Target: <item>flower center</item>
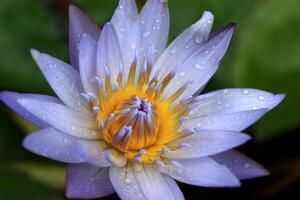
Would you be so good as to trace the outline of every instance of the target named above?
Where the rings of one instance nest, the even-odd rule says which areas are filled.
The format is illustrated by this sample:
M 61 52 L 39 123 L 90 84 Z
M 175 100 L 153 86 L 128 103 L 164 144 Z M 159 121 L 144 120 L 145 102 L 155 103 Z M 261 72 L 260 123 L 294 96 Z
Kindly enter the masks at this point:
M 99 86 L 99 92 L 97 96 L 89 93 L 84 94 L 90 101 L 91 107 L 95 114 L 96 123 L 99 128 L 99 134 L 101 134 L 101 139 L 105 141 L 115 149 L 123 153 L 128 160 L 140 162 L 151 163 L 156 161 L 160 161 L 160 155 L 166 151 L 172 150 L 179 147 L 173 147 L 169 144 L 178 138 L 183 137 L 185 133 L 176 131 L 180 126 L 182 117 L 187 116 L 192 99 L 190 98 L 175 107 L 173 103 L 183 92 L 186 86 L 178 90 L 170 97 L 166 99 L 162 99 L 162 93 L 174 76 L 174 72 L 169 74 L 159 82 L 155 76 L 150 80 L 151 66 L 147 65 L 140 73 L 136 82 L 136 64 L 132 63 L 127 81 L 123 80 L 123 73 L 121 69 L 117 78 L 117 87 L 112 88 L 110 73 L 106 73 L 105 84 L 98 78 L 97 79 Z

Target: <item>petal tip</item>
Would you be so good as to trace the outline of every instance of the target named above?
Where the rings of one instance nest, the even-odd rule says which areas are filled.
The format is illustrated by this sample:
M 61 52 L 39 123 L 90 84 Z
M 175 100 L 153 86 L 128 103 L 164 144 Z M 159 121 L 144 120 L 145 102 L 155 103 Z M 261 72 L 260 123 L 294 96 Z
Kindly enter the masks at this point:
M 33 58 L 36 60 L 40 54 L 40 52 L 38 50 L 34 49 L 30 49 L 30 52 Z

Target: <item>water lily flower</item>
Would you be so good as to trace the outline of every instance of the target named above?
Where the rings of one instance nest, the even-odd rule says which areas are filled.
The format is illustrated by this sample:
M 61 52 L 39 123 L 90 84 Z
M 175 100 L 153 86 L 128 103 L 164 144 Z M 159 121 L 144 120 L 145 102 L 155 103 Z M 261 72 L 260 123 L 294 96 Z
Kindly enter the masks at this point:
M 34 94 L 21 94 L 13 92 L 1 92 L 1 100 L 23 117 L 40 127 L 40 130 L 26 137 L 23 144 L 26 149 L 42 156 L 69 164 L 67 174 L 66 197 L 71 198 L 98 198 L 117 192 L 122 200 L 158 200 L 179 200 L 184 198 L 175 180 L 188 184 L 207 187 L 235 187 L 240 185 L 240 180 L 263 176 L 268 173 L 261 165 L 233 149 L 250 140 L 250 136 L 242 132 L 283 100 L 284 94 L 276 95 L 256 89 L 225 89 L 198 95 L 216 71 L 226 51 L 235 28 L 235 24 L 229 24 L 216 33 L 210 34 L 214 16 L 209 12 L 205 12 L 199 20 L 180 35 L 166 48 L 169 29 L 169 16 L 167 0 L 148 0 L 139 13 L 134 0 L 121 0 L 110 22 L 104 25 L 102 30 L 76 6 L 70 5 L 70 65 L 62 61 L 36 50 L 31 50 L 32 56 L 52 88 L 58 97 Z

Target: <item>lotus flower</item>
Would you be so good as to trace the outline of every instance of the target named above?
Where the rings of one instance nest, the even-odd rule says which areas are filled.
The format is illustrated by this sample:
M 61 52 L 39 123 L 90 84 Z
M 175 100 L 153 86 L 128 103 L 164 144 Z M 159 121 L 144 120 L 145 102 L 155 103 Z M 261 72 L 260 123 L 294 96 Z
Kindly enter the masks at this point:
M 240 187 L 240 180 L 263 176 L 268 173 L 261 165 L 233 149 L 248 141 L 251 137 L 242 132 L 283 100 L 284 94 L 276 95 L 256 89 L 226 89 L 198 95 L 216 71 L 226 51 L 235 28 L 235 24 L 229 24 L 216 33 L 210 34 L 214 16 L 209 12 L 205 12 L 199 20 L 180 35 L 166 48 L 169 29 L 169 16 L 167 0 L 148 0 L 139 13 L 134 0 L 121 0 L 110 22 L 105 24 L 102 31 L 95 23 L 76 6 L 70 5 L 70 65 L 62 61 L 35 50 L 31 50 L 33 58 L 58 97 L 34 94 L 22 94 L 11 92 L 1 92 L 1 100 L 19 114 L 42 129 L 26 137 L 23 144 L 26 149 L 42 156 L 69 164 L 67 175 L 66 197 L 71 198 L 98 198 L 117 192 L 120 198 L 126 200 L 140 199 L 155 200 L 179 200 L 184 198 L 175 180 L 188 184 L 206 187 Z

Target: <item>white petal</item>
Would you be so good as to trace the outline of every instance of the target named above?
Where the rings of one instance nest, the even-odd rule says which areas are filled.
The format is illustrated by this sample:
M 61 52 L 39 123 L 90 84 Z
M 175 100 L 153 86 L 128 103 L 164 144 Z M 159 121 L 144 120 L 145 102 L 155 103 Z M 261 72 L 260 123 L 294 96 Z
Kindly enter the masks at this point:
M 69 198 L 76 199 L 80 198 L 81 199 L 100 198 L 112 194 L 114 191 L 113 187 L 111 184 L 109 176 L 109 168 L 100 168 L 92 165 L 81 163 L 83 164 L 73 164 L 69 165 L 67 175 L 66 196 Z
M 77 110 L 87 112 L 87 105 L 86 100 L 82 98 L 81 93 L 84 92 L 79 73 L 72 67 L 66 63 L 62 61 L 45 54 L 43 54 L 35 50 L 31 50 L 32 55 L 35 60 L 46 78 L 52 88 L 61 100 L 67 105 Z
M 69 10 L 69 42 L 70 58 L 70 62 L 72 66 L 78 69 L 79 67 L 79 57 L 78 59 L 79 51 L 79 45 L 81 38 L 84 33 L 90 34 L 97 41 L 100 34 L 100 29 L 94 21 L 81 10 L 76 6 L 72 5 L 70 5 Z
M 97 73 L 99 77 L 103 80 L 105 79 L 106 71 L 108 70 L 113 81 L 116 81 L 119 71 L 119 66 L 123 64 L 121 51 L 119 41 L 114 27 L 111 23 L 107 23 L 104 27 L 101 34 L 98 44 L 97 57 Z
M 70 163 L 79 163 L 84 161 L 82 157 L 77 153 L 78 143 L 78 139 L 74 137 L 62 133 L 53 128 L 47 128 L 42 130 L 41 130 L 31 134 L 26 137 L 23 142 L 23 146 L 27 149 L 32 152 L 58 161 Z
M 58 98 L 50 96 L 45 95 L 31 94 L 20 94 L 15 92 L 11 92 L 5 91 L 0 93 L 0 98 L 3 102 L 17 113 L 34 124 L 42 128 L 46 127 L 50 126 L 49 125 L 29 112 L 21 106 L 20 105 L 17 101 L 22 98 L 26 98 L 31 99 L 42 101 L 55 103 L 59 104 L 62 103 Z
M 203 87 L 209 80 L 214 74 L 218 68 L 219 64 L 227 49 L 229 45 L 230 40 L 233 34 L 235 27 L 234 25 L 230 24 L 217 33 L 213 34 L 202 46 L 180 65 L 176 66 L 176 73 L 174 77 L 166 89 L 163 95 L 167 97 L 171 95 L 186 83 L 191 83 L 186 89 L 181 97 L 189 96 L 193 95 Z M 181 99 L 179 97 L 178 101 Z
M 211 156 L 211 158 L 220 164 L 225 166 L 231 170 L 239 179 L 247 179 L 259 177 L 268 175 L 269 173 L 264 167 L 253 160 L 249 158 L 245 155 L 241 153 L 234 150 L 230 150 L 213 156 Z
M 175 150 L 168 153 L 163 154 L 163 156 L 168 158 L 183 159 L 192 158 L 203 157 L 216 154 L 236 147 L 241 145 L 249 140 L 250 136 L 242 133 L 227 131 L 200 131 L 190 136 L 184 138 L 172 143 L 171 145 L 179 145 L 182 143 L 189 144 L 189 148 L 180 148 Z
M 135 0 L 120 0 L 118 7 L 115 12 L 113 16 L 111 21 L 114 26 L 116 30 L 121 48 L 124 64 L 124 74 L 125 74 L 124 78 L 127 78 L 131 64 L 133 61 L 136 54 L 137 49 L 139 49 L 141 33 L 140 35 L 140 24 L 138 12 L 136 5 Z
M 200 103 L 192 110 L 191 115 L 196 114 L 202 116 L 210 114 L 221 113 L 230 113 L 250 110 L 257 109 L 266 109 L 270 110 L 276 106 L 284 99 L 285 95 L 281 94 L 277 95 L 267 92 L 261 90 L 244 88 L 246 89 L 228 89 L 220 90 L 201 95 L 197 97 Z
M 81 39 L 80 43 L 79 54 L 79 64 L 80 74 L 83 86 L 86 92 L 90 92 L 94 94 L 97 94 L 97 86 L 95 78 L 96 76 L 96 64 L 97 48 L 97 44 L 96 40 L 93 39 L 93 37 L 87 34 L 84 34 Z
M 176 160 L 182 167 L 176 167 L 169 165 L 160 168 L 162 172 L 167 174 L 179 181 L 185 183 L 193 185 L 209 187 L 235 187 L 240 186 L 240 182 L 230 170 L 209 158 L 196 158 L 198 159 Z
M 24 139 L 23 144 L 25 148 L 37 154 L 56 160 L 63 162 L 72 163 L 77 163 L 86 162 L 95 165 L 99 167 L 107 167 L 111 165 L 108 161 L 101 157 L 101 152 L 108 147 L 101 141 L 95 141 L 83 140 L 64 133 L 57 130 L 53 128 L 47 128 L 31 134 Z
M 213 114 L 202 116 L 189 116 L 190 119 L 184 121 L 181 127 L 182 129 L 187 128 L 195 128 L 199 130 L 217 131 L 218 130 L 233 131 L 237 131 L 239 132 L 244 130 L 250 126 L 258 120 L 264 115 L 268 112 L 268 109 L 259 109 L 257 110 L 250 110 L 246 111 L 229 113 Z
M 103 157 L 102 153 L 109 148 L 106 143 L 100 140 L 94 141 L 88 140 L 84 140 L 84 142 L 81 142 L 79 145 L 79 149 L 78 154 L 79 154 L 84 158 L 85 162 L 86 162 L 99 167 L 107 167 L 112 165 L 112 163 L 107 160 Z
M 36 100 L 22 98 L 17 101 L 23 106 L 26 110 L 45 122 L 50 125 L 68 134 L 82 138 L 93 139 L 100 139 L 100 134 L 97 130 L 97 128 L 92 116 L 93 115 L 84 114 L 74 110 L 66 106 L 59 104 L 49 102 L 45 102 Z
M 141 28 L 141 36 L 142 34 L 141 43 L 142 52 L 146 54 L 146 60 L 153 65 L 156 60 L 161 53 L 164 49 L 167 43 L 169 31 L 170 18 L 167 3 L 167 1 L 157 0 L 148 0 L 144 6 L 140 14 Z
M 181 193 L 177 193 L 180 191 L 174 184 L 175 183 L 170 183 L 170 179 L 166 180 L 165 178 L 156 167 L 148 165 L 143 165 L 140 170 L 135 169 L 131 166 L 124 168 L 110 167 L 110 175 L 111 181 L 116 191 L 122 200 L 133 200 L 131 199 L 140 200 L 176 200 L 183 199 Z
M 195 52 L 207 41 L 213 22 L 213 15 L 209 12 L 204 12 L 204 13 L 200 20 L 198 21 L 187 29 L 172 42 L 169 46 L 162 54 L 154 65 L 153 75 L 158 69 L 160 73 L 160 77 L 164 77 L 168 73 L 174 70 L 178 66 L 180 66 Z
M 172 191 L 174 198 L 174 200 L 183 200 L 185 199 L 178 185 L 175 180 L 168 175 L 163 175 L 166 182 Z

